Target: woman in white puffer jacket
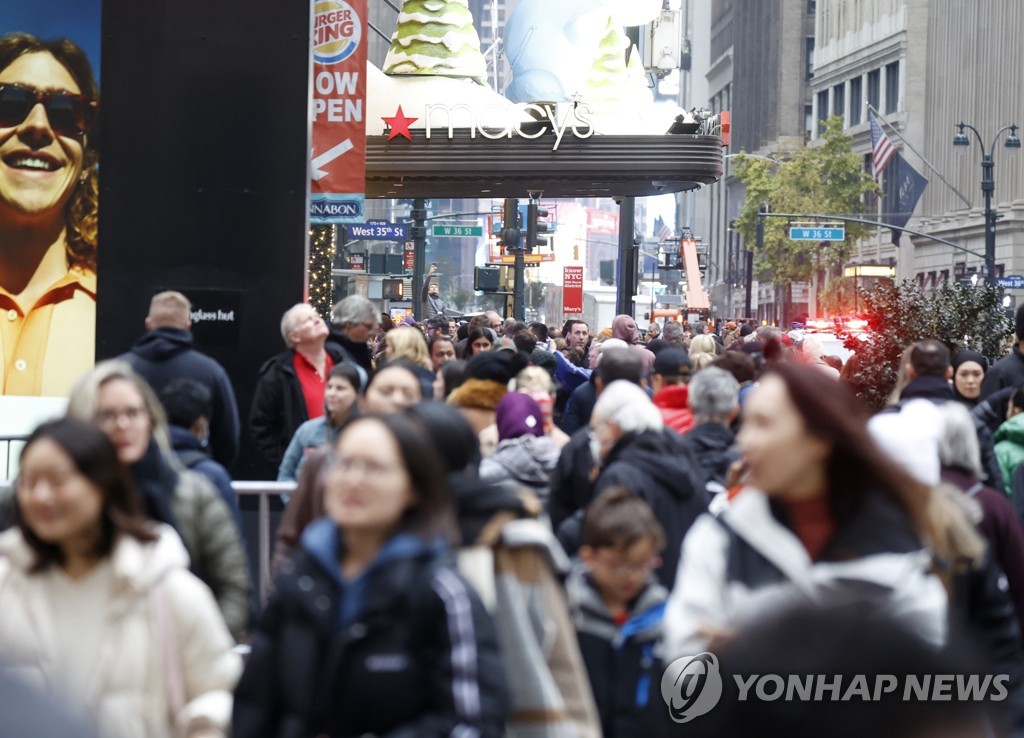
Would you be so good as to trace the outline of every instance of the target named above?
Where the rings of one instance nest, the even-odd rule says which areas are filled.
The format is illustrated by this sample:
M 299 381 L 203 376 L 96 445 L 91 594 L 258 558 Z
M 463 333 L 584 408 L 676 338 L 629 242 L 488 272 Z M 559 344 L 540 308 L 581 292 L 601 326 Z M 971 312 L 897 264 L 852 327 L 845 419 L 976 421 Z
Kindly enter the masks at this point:
M 242 665 L 232 649 L 233 642 L 209 589 L 189 572 L 186 551 L 174 530 L 142 519 L 136 492 L 110 441 L 98 428 L 66 417 L 39 426 L 24 446 L 15 499 L 15 527 L 0 536 L 0 655 L 8 668 L 51 692 L 91 718 L 101 735 L 130 738 L 200 737 L 223 736 L 230 719 L 232 692 Z

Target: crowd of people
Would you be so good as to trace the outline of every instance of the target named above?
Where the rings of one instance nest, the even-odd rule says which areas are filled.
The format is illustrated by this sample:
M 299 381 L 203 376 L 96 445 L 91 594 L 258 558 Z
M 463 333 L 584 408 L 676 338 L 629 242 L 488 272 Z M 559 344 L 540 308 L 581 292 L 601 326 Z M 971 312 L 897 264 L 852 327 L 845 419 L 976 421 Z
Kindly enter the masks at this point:
M 944 725 L 952 735 L 1018 735 L 1024 728 L 1024 464 L 1024 363 L 1020 347 L 998 362 L 927 339 L 906 347 L 890 408 L 869 417 L 816 337 L 755 325 L 653 324 L 644 336 L 628 314 L 597 331 L 577 319 L 558 327 L 501 319 L 495 312 L 451 322 L 439 298 L 428 321 L 391 322 L 367 297 L 346 296 L 325 319 L 306 303 L 285 311 L 280 328 L 285 350 L 262 364 L 247 428 L 270 479 L 296 482 L 276 534 L 273 589 L 264 603 L 254 597 L 230 473 L 243 433 L 230 377 L 192 344 L 188 300 L 174 291 L 154 296 L 141 338 L 124 357 L 102 362 L 77 379 L 64 417 L 42 424 L 25 443 L 0 542 L 0 669 L 57 694 L 85 735 L 277 737 L 379 735 L 555 736 L 740 735 L 763 723 L 779 735 L 931 735 L 926 726 Z M 666 670 L 679 659 L 718 653 L 724 670 L 767 664 L 784 674 L 801 630 L 811 642 L 828 634 L 857 653 L 823 648 L 799 661 L 818 671 L 914 674 L 921 669 L 1005 675 L 1005 698 L 958 707 L 887 702 L 808 732 L 796 705 L 733 703 L 706 720 L 681 727 Z M 903 665 L 883 648 L 896 633 L 907 656 Z

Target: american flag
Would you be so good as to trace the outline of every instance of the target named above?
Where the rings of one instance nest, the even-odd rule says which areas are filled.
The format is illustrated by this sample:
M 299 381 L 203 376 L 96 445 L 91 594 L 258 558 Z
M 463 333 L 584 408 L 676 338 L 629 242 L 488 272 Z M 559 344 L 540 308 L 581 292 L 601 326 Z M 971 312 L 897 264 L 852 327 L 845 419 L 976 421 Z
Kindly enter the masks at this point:
M 883 171 L 897 151 L 890 140 L 879 124 L 873 112 L 869 110 L 869 115 L 872 149 L 872 175 L 876 182 L 880 182 Z
M 674 229 L 665 223 L 662 217 L 660 215 L 654 220 L 653 228 L 654 236 L 659 243 L 674 239 Z

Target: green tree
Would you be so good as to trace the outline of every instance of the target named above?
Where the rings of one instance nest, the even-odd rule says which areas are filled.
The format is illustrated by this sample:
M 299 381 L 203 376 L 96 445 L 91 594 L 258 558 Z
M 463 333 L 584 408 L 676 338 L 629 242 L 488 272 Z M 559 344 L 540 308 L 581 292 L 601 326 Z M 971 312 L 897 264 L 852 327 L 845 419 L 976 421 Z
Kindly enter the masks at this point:
M 973 287 L 945 281 L 938 289 L 925 293 L 915 282 L 882 280 L 874 289 L 861 291 L 862 312 L 869 322 L 870 333 L 847 338 L 846 345 L 857 353 L 849 375 L 860 397 L 872 408 L 877 410 L 884 406 L 896 383 L 901 355 L 906 347 L 923 338 L 935 338 L 945 343 L 954 355 L 963 348 L 979 351 L 993 361 L 1001 355 L 1002 343 L 1013 329 L 1013 323 L 1002 307 L 1000 290 L 992 286 Z
M 840 315 L 859 312 L 858 286 L 856 277 L 839 277 L 833 279 L 819 292 L 818 299 L 819 308 L 827 315 Z
M 820 142 L 814 146 L 802 146 L 777 163 L 740 154 L 736 158 L 736 172 L 746 191 L 746 198 L 735 224 L 749 244 L 755 244 L 757 214 L 765 203 L 772 212 L 833 214 L 856 216 L 865 211 L 865 194 L 879 191 L 871 176 L 862 171 L 862 158 L 851 150 L 851 138 L 844 133 L 842 118 L 834 117 L 827 121 Z M 846 239 L 840 242 L 791 241 L 788 237 L 788 223 L 782 218 L 766 218 L 764 224 L 763 248 L 755 251 L 755 272 L 761 277 L 771 276 L 779 285 L 809 280 L 816 269 L 840 266 L 847 262 L 857 240 L 868 237 L 873 229 L 867 225 L 852 223 L 846 224 Z

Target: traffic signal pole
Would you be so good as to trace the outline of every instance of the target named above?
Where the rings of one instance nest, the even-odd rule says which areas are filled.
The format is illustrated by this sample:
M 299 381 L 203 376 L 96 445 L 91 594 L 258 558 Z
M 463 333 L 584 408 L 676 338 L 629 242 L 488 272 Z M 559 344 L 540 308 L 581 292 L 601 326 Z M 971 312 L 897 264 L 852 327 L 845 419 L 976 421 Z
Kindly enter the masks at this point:
M 624 314 L 633 315 L 634 307 L 632 298 L 636 291 L 637 269 L 637 246 L 634 242 L 635 218 L 635 197 L 623 197 L 620 202 L 617 284 L 616 308 L 617 314 Z
M 518 225 L 519 214 L 518 209 L 519 201 L 515 198 L 506 198 L 504 205 L 504 217 L 503 240 L 507 254 L 511 248 L 515 257 L 514 266 L 513 299 L 513 318 L 520 320 L 525 320 L 525 265 L 524 252 L 521 235 Z
M 414 253 L 412 291 L 411 301 L 414 306 L 414 312 L 417 318 L 423 318 L 423 306 L 420 301 L 426 270 L 426 253 L 427 241 L 426 237 L 427 207 L 427 200 L 422 198 L 413 199 L 411 212 L 412 224 L 410 235 L 414 245 Z

